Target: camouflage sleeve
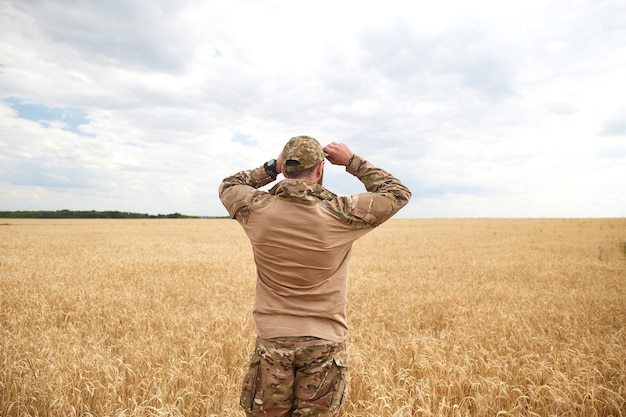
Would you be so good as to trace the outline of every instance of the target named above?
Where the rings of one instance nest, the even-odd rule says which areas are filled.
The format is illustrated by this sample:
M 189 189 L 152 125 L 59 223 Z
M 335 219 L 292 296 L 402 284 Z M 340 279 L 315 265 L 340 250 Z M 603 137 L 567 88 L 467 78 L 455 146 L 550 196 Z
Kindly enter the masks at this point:
M 368 192 L 346 197 L 343 205 L 352 227 L 357 228 L 378 226 L 390 218 L 409 202 L 411 195 L 410 190 L 395 177 L 386 171 L 377 167 L 355 154 L 346 167 L 347 172 L 357 177 L 364 185 Z
M 244 213 L 247 209 L 246 205 L 249 200 L 250 193 L 263 186 L 273 181 L 273 180 L 266 172 L 263 166 L 257 168 L 239 172 L 224 179 L 220 185 L 218 190 L 220 200 L 227 210 L 231 218 L 237 218 L 244 217 Z

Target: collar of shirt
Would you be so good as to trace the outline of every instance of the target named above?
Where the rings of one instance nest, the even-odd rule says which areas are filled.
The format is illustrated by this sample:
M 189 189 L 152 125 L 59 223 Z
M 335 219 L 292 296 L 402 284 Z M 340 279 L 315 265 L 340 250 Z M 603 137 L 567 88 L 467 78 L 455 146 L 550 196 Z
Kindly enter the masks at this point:
M 318 183 L 313 182 L 288 179 L 280 182 L 269 191 L 272 194 L 285 199 L 306 203 L 313 204 L 322 200 L 331 200 L 336 196 L 331 192 Z

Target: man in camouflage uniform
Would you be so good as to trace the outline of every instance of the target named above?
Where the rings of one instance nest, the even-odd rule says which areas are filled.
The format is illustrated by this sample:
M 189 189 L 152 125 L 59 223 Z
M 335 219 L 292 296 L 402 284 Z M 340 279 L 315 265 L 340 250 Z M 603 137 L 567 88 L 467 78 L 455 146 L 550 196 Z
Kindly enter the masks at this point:
M 297 136 L 288 141 L 277 160 L 271 160 L 257 168 L 240 172 L 223 180 L 219 188 L 220 199 L 232 217 L 241 224 L 250 240 L 257 269 L 256 301 L 253 311 L 257 334 L 256 347 L 250 356 L 240 400 L 247 416 L 336 416 L 347 392 L 348 362 L 345 341 L 347 335 L 346 304 L 348 265 L 353 242 L 390 218 L 409 201 L 411 193 L 398 179 L 351 152 L 347 145 L 333 142 L 323 148 L 316 139 L 306 136 Z M 368 192 L 347 196 L 337 196 L 322 186 L 325 156 L 331 164 L 342 166 L 364 184 Z M 286 177 L 267 192 L 258 189 L 275 180 L 280 172 Z

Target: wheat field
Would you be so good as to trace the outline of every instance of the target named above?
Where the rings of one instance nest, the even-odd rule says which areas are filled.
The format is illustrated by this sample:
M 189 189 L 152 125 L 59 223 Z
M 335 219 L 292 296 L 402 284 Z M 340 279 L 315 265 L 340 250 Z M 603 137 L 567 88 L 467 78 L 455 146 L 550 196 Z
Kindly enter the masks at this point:
M 626 219 L 393 219 L 355 243 L 351 262 L 348 307 L 351 371 L 350 392 L 341 416 L 626 416 Z M 248 241 L 236 221 L 224 219 L 164 220 L 29 220 L 3 219 L 0 225 L 0 416 L 243 416 L 237 404 L 246 359 L 254 341 L 251 313 L 254 296 L 254 266 Z

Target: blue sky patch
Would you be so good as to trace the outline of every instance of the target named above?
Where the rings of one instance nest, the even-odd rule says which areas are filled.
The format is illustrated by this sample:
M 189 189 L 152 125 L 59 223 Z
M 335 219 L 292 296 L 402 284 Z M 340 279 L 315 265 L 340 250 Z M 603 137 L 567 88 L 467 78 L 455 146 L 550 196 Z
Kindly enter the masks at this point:
M 3 100 L 18 112 L 18 117 L 29 120 L 36 121 L 45 127 L 49 127 L 55 125 L 64 130 L 67 130 L 83 136 L 90 136 L 79 130 L 79 126 L 89 124 L 89 120 L 86 112 L 80 109 L 68 108 L 57 108 L 47 107 L 43 105 L 22 100 L 14 97 L 11 97 Z
M 256 141 L 252 139 L 251 135 L 246 135 L 239 132 L 235 132 L 233 135 L 232 141 L 235 142 L 239 143 L 245 146 L 252 146 L 256 145 Z

